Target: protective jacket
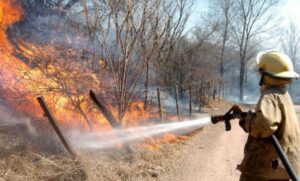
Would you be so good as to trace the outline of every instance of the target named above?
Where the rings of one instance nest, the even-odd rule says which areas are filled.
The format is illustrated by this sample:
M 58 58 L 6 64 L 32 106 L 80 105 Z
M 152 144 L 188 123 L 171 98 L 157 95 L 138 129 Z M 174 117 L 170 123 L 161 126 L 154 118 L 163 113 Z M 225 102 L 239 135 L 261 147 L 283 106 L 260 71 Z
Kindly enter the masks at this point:
M 292 101 L 284 85 L 280 87 L 276 86 L 274 87 L 270 87 L 263 91 L 255 110 L 256 115 L 250 114 L 244 119 L 240 121 L 240 126 L 249 134 L 244 151 L 244 157 L 242 162 L 237 168 L 244 174 L 262 179 L 288 179 L 289 177 L 271 141 L 270 136 L 274 134 L 279 141 L 283 149 L 286 153 L 290 161 L 298 176 L 300 176 L 300 133 L 299 124 Z

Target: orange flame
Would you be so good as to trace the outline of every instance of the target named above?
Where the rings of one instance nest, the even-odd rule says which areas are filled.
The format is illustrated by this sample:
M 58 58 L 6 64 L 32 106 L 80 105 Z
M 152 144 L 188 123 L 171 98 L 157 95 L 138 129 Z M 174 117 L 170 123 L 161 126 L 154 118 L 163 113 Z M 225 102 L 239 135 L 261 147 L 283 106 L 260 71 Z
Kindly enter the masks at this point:
M 0 71 L 2 82 L 6 87 L 9 90 L 24 94 L 28 93 L 36 93 L 26 95 L 27 101 L 25 105 L 15 103 L 14 106 L 18 111 L 23 111 L 32 116 L 42 116 L 39 105 L 34 97 L 44 93 L 36 91 L 46 89 L 45 85 L 52 87 L 53 89 L 60 88 L 60 85 L 52 79 L 48 77 L 40 70 L 31 68 L 21 60 L 13 56 L 14 48 L 10 43 L 6 34 L 6 32 L 9 27 L 22 20 L 24 13 L 18 0 L 0 0 Z M 77 127 L 82 125 L 84 129 L 88 129 L 87 120 L 88 118 L 95 129 L 93 130 L 100 131 L 106 129 L 111 129 L 107 121 L 103 115 L 89 105 L 88 99 L 88 95 L 82 94 L 76 94 L 77 83 L 67 78 L 72 71 L 76 71 L 83 68 L 82 65 L 74 61 L 72 64 L 73 69 L 68 71 L 56 65 L 51 63 L 47 65 L 47 73 L 50 75 L 58 75 L 64 77 L 73 95 L 66 95 L 57 92 L 44 96 L 51 109 L 60 122 L 62 124 L 69 127 L 73 126 Z M 138 101 L 131 104 L 128 110 L 125 114 L 122 124 L 124 127 L 131 126 L 136 126 L 145 120 L 156 117 L 148 111 L 148 112 L 144 110 L 144 105 L 143 101 Z M 51 46 L 45 46 L 22 43 L 19 48 L 30 61 L 37 56 L 43 56 L 48 57 L 56 53 L 57 49 Z M 177 140 L 184 140 L 186 137 L 178 137 L 172 134 L 165 134 L 164 138 L 160 139 L 155 138 L 148 140 L 149 143 L 144 145 L 153 150 L 160 150 L 160 144 L 174 142 Z M 98 77 L 91 72 L 86 72 L 89 76 L 94 84 L 96 84 L 93 87 L 96 91 L 99 84 Z M 78 101 L 79 109 L 70 109 L 72 101 Z M 89 117 L 84 117 L 80 112 L 80 111 L 88 113 Z M 116 115 L 116 109 L 110 106 L 111 111 Z M 72 39 L 68 36 L 68 43 L 72 44 Z M 76 51 L 69 50 L 71 54 L 76 54 Z M 80 36 L 76 39 L 80 42 Z M 35 81 L 28 81 L 29 79 Z M 22 76 L 22 82 L 20 80 Z M 59 61 L 63 60 L 55 60 Z
M 12 52 L 10 44 L 8 42 L 5 32 L 7 29 L 9 27 L 15 23 L 21 20 L 23 16 L 23 12 L 22 8 L 19 4 L 17 0 L 3 0 L 1 1 L 0 2 L 0 28 L 1 26 L 0 33 L 0 45 L 1 45 L 0 49 L 3 51 L 2 49 L 9 49 L 10 53 Z

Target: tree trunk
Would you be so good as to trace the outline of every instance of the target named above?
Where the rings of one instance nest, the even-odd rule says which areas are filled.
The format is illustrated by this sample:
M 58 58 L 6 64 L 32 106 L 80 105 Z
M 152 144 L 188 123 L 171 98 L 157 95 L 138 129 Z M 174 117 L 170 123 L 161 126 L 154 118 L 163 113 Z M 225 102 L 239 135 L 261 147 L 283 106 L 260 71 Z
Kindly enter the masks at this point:
M 221 77 L 223 77 L 224 73 L 224 55 L 226 43 L 227 37 L 227 29 L 228 27 L 227 22 L 224 30 L 223 40 L 222 42 L 221 55 L 220 70 Z
M 176 109 L 177 113 L 178 121 L 181 121 L 180 113 L 179 104 L 178 89 L 176 85 L 175 87 L 176 101 Z
M 240 81 L 239 87 L 240 91 L 239 100 L 242 101 L 244 100 L 244 80 L 245 68 L 245 64 L 243 59 L 242 58 L 240 66 L 240 70 L 239 83 Z
M 147 108 L 147 103 L 148 95 L 148 91 L 149 77 L 149 62 L 147 62 L 146 69 L 146 73 L 145 88 L 145 95 L 144 106 L 144 110 L 148 109 Z

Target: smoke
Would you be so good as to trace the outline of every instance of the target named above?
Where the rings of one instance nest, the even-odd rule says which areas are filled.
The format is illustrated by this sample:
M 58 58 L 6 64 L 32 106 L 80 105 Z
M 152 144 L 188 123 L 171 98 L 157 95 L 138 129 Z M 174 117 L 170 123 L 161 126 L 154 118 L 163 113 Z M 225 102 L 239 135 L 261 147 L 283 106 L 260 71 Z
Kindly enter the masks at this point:
M 147 138 L 151 138 L 156 136 L 160 136 L 166 133 L 184 134 L 198 129 L 207 125 L 211 124 L 211 117 L 205 117 L 195 120 L 178 122 L 174 123 L 169 123 L 147 126 L 137 127 L 125 129 L 113 129 L 112 131 L 100 132 L 92 133 L 94 132 L 81 133 L 79 137 L 73 135 L 72 140 L 76 147 L 84 149 L 107 149 L 115 147 L 121 144 L 127 144 L 136 142 Z
M 52 44 L 63 44 L 67 47 L 77 49 L 91 49 L 91 43 L 88 36 L 83 34 L 73 27 L 71 23 L 67 18 L 56 15 L 51 15 L 47 16 L 39 16 L 27 18 L 23 23 L 15 25 L 12 30 L 13 34 L 11 38 L 15 39 L 15 37 L 20 38 L 24 41 L 31 43 L 43 45 Z
M 238 67 L 229 71 L 225 73 L 225 80 L 228 81 L 228 87 L 226 91 L 226 99 L 230 101 L 235 103 L 248 104 L 256 104 L 260 96 L 260 89 L 259 82 L 260 76 L 258 72 L 253 66 L 252 64 L 251 66 L 249 61 L 247 65 L 246 63 L 246 68 L 244 82 L 244 92 L 243 101 L 239 100 L 240 90 L 240 81 L 239 77 L 240 71 Z

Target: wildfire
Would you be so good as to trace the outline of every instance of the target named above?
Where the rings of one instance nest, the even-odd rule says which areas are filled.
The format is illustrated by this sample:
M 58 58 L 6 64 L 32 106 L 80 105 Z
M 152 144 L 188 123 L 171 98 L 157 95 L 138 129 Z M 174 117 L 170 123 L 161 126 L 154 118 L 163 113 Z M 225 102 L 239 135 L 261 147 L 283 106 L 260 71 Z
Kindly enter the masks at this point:
M 185 141 L 186 140 L 188 139 L 188 136 L 180 136 L 169 133 L 165 133 L 163 137 L 164 138 L 154 138 L 148 139 L 148 142 L 142 145 L 149 149 L 153 151 L 157 151 L 161 150 L 162 146 L 162 144 L 172 143 Z
M 25 63 L 15 58 L 13 55 L 14 50 L 12 45 L 9 42 L 6 32 L 9 27 L 23 19 L 23 11 L 20 5 L 17 0 L 7 0 L 5 1 L 0 1 L 0 59 L 1 75 L 1 79 L 5 92 L 1 92 L 2 96 L 11 97 L 15 97 L 18 91 L 17 87 L 14 86 L 18 84 L 18 79 L 21 75 L 20 69 L 25 71 L 29 69 Z M 24 88 L 24 85 L 19 84 L 19 88 Z M 21 109 L 20 103 L 16 107 Z M 9 96 L 6 94 L 10 94 Z
M 11 45 L 8 40 L 6 33 L 7 28 L 14 24 L 15 23 L 21 20 L 23 16 L 23 12 L 21 7 L 17 2 L 16 0 L 9 0 L 7 1 L 0 1 L 0 48 L 1 56 L 0 54 L 1 62 L 0 61 L 1 65 L 2 68 L 5 64 L 6 66 L 7 67 L 1 69 L 8 69 L 12 70 L 16 69 L 15 64 L 12 63 L 11 59 L 13 58 L 12 55 L 13 50 Z M 25 64 L 21 63 L 23 62 L 18 62 L 20 67 L 25 68 Z M 8 72 L 8 75 L 11 79 L 12 73 Z
M 133 102 L 130 106 L 128 111 L 126 113 L 124 117 L 123 127 L 124 125 L 125 127 L 128 125 L 133 126 L 137 126 L 143 121 L 147 119 L 155 118 L 155 116 L 148 111 L 148 112 L 144 110 L 144 103 L 141 99 L 140 101 Z
M 76 50 L 69 48 L 64 48 L 67 50 L 62 56 L 52 57 L 59 54 L 60 48 L 53 45 L 38 45 L 21 42 L 18 45 L 18 51 L 21 51 L 24 56 L 29 62 L 25 63 L 13 55 L 17 51 L 10 42 L 6 33 L 8 28 L 21 21 L 24 15 L 21 5 L 15 0 L 1 0 L 0 5 L 0 74 L 3 92 L 2 95 L 5 98 L 23 98 L 27 100 L 22 104 L 15 102 L 10 103 L 16 110 L 21 111 L 32 117 L 40 117 L 43 115 L 35 98 L 38 95 L 43 95 L 54 114 L 62 125 L 66 127 L 80 127 L 83 129 L 89 129 L 93 128 L 93 131 L 107 130 L 111 128 L 104 116 L 92 106 L 88 96 L 87 84 L 94 90 L 99 91 L 100 80 L 93 72 L 86 69 L 84 64 L 74 61 L 65 60 L 65 57 L 78 57 Z M 144 104 L 141 100 L 131 104 L 125 115 L 122 123 L 123 127 L 132 126 L 138 126 L 142 121 L 156 117 L 150 112 L 143 110 Z M 165 134 L 163 139 L 152 138 L 146 146 L 153 150 L 160 150 L 160 144 L 172 142 L 185 139 L 184 137 L 179 137 L 172 134 Z M 72 44 L 72 37 L 67 37 L 67 43 Z M 114 107 L 110 106 L 111 111 L 116 115 L 116 111 Z M 79 42 L 81 37 L 76 37 Z
M 7 0 L 3 1 L 4 0 L 0 1 L 0 28 L 1 26 L 0 35 L 0 40 L 1 45 L 9 45 L 5 32 L 7 28 L 14 24 L 22 19 L 23 15 L 23 11 L 17 0 Z M 7 47 L 5 48 L 11 48 L 11 46 Z M 1 49 L 3 48 L 5 47 L 1 47 Z

